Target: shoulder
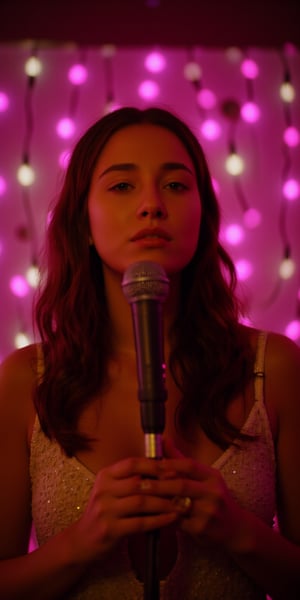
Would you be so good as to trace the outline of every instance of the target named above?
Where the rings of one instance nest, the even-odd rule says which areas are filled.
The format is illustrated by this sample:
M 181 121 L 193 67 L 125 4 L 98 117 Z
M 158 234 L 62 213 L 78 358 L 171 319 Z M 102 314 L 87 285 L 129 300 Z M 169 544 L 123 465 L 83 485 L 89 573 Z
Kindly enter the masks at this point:
M 300 347 L 294 342 L 285 336 L 277 333 L 269 333 L 267 341 L 265 361 L 265 376 L 266 400 L 271 404 L 272 408 L 277 414 L 279 418 L 286 416 L 292 418 L 296 413 L 300 415 Z
M 26 415 L 28 417 L 34 413 L 32 398 L 33 391 L 37 382 L 37 370 L 38 348 L 38 344 L 34 344 L 15 351 L 6 357 L 0 365 L 0 417 L 6 421 L 10 417 L 16 419 L 21 418 Z
M 38 344 L 32 344 L 20 349 L 16 350 L 7 356 L 2 362 L 0 366 L 0 382 L 9 382 L 13 385 L 17 385 L 21 383 L 32 381 L 36 379 L 37 371 L 38 348 Z

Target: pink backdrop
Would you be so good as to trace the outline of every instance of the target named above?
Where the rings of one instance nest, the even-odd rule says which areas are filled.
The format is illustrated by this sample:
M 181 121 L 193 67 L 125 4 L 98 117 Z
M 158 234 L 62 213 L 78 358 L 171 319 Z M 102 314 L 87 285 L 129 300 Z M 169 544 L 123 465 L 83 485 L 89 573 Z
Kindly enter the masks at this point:
M 0 44 L 0 324 L 0 360 L 17 345 L 32 342 L 31 305 L 35 288 L 27 281 L 29 267 L 37 261 L 46 225 L 48 204 L 58 192 L 64 171 L 58 160 L 62 152 L 69 151 L 80 134 L 95 120 L 114 105 L 134 105 L 142 107 L 155 103 L 173 110 L 187 121 L 203 144 L 211 169 L 223 214 L 222 239 L 237 265 L 240 276 L 240 292 L 247 301 L 249 321 L 255 326 L 286 333 L 300 343 L 299 303 L 300 241 L 300 200 L 299 196 L 300 172 L 300 146 L 299 142 L 300 120 L 300 52 L 289 44 L 282 52 L 270 49 L 250 48 L 246 52 L 233 48 L 221 49 L 148 47 L 93 47 L 82 50 L 74 45 L 51 46 L 47 43 L 34 50 L 30 44 Z M 233 147 L 244 159 L 244 171 L 238 176 L 230 175 L 225 168 L 225 161 Z M 17 180 L 17 170 L 25 158 L 35 173 L 35 182 L 25 189 Z M 33 53 L 37 56 L 42 66 L 41 73 L 35 78 L 25 75 L 24 64 Z M 57 123 L 64 117 L 72 118 L 75 128 L 72 136 L 63 138 L 57 134 Z M 246 101 L 254 102 L 261 114 L 255 123 L 245 119 L 241 110 Z M 85 68 L 86 80 L 78 86 L 68 78 L 71 67 L 79 63 Z M 293 274 L 285 280 L 279 274 L 279 267 L 287 254 L 293 260 Z M 290 101 L 283 101 L 279 88 L 288 79 L 296 96 Z M 141 96 L 140 85 L 147 80 L 155 95 L 149 99 Z M 288 200 L 283 192 L 283 184 L 294 180 L 294 196 Z M 213 139 L 206 138 L 204 126 L 212 122 L 218 135 Z M 246 59 L 254 62 L 258 73 L 245 73 L 242 69 Z M 146 59 L 154 51 L 159 53 L 162 63 L 147 64 Z M 255 227 L 248 222 L 253 208 L 262 220 Z M 204 89 L 210 90 L 213 103 L 202 107 Z M 283 137 L 287 126 L 295 133 L 290 146 Z M 21 278 L 13 288 L 11 283 L 16 275 Z M 289 327 L 292 321 L 299 322 L 299 329 Z M 18 333 L 25 334 L 23 341 L 15 341 Z

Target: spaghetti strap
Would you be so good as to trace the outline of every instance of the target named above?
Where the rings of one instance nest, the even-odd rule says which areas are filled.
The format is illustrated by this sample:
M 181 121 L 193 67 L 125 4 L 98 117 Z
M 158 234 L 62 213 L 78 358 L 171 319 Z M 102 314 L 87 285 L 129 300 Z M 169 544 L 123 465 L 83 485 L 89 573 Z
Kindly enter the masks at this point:
M 264 331 L 260 331 L 258 335 L 257 346 L 256 358 L 254 368 L 254 385 L 255 399 L 261 402 L 265 401 L 264 400 L 264 395 L 265 361 L 265 351 L 268 333 Z

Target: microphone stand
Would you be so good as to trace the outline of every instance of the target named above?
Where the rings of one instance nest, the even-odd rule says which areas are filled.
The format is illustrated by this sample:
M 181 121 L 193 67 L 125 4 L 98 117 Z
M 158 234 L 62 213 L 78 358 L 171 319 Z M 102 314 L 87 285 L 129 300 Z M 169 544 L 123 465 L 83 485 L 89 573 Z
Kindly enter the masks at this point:
M 146 533 L 146 564 L 144 588 L 144 600 L 159 600 L 160 596 L 159 571 L 159 541 L 160 534 L 159 530 L 153 530 Z M 157 460 L 163 458 L 162 447 L 162 438 L 161 434 L 151 433 L 145 433 L 145 453 L 146 457 Z

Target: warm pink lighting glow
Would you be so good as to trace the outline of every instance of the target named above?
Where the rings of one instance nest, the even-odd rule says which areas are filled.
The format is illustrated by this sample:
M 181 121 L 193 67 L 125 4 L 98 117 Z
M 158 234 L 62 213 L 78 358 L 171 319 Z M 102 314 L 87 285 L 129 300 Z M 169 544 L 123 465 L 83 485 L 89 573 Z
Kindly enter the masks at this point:
M 297 180 L 293 179 L 289 179 L 284 183 L 283 188 L 283 194 L 286 199 L 290 201 L 294 201 L 295 200 L 299 197 L 300 193 L 300 188 L 299 183 Z
M 232 224 L 225 228 L 225 240 L 232 245 L 237 245 L 241 243 L 243 241 L 244 237 L 244 233 L 243 229 L 240 225 L 236 224 Z
M 28 294 L 29 290 L 29 286 L 26 280 L 23 276 L 17 275 L 13 277 L 12 277 L 10 281 L 10 288 L 13 294 L 18 297 L 21 298 L 25 297 Z
M 0 92 L 0 112 L 4 112 L 8 109 L 9 103 L 9 99 L 6 93 L 4 92 Z
M 146 80 L 141 83 L 138 88 L 138 93 L 140 97 L 146 100 L 154 100 L 158 96 L 160 92 L 159 85 L 155 82 L 150 80 Z
M 197 101 L 200 107 L 207 110 L 214 108 L 216 106 L 217 100 L 216 96 L 214 92 L 208 89 L 203 88 L 198 92 L 197 93 Z
M 150 52 L 152 53 L 148 54 L 145 60 L 145 67 L 149 72 L 156 73 L 160 72 L 164 70 L 166 66 L 166 60 L 162 53 L 156 52 Z
M 253 270 L 253 266 L 251 262 L 247 260 L 243 259 L 236 261 L 235 265 L 237 276 L 240 281 L 244 281 L 248 279 L 252 274 Z
M 260 225 L 262 218 L 261 213 L 257 210 L 253 208 L 248 208 L 245 212 L 243 216 L 243 221 L 245 225 L 248 229 L 254 229 L 258 226 Z
M 248 79 L 256 79 L 259 73 L 259 68 L 257 64 L 254 60 L 250 59 L 246 59 L 242 62 L 241 67 L 241 71 L 244 76 Z
M 207 119 L 202 123 L 201 128 L 201 132 L 204 138 L 208 140 L 215 140 L 219 138 L 221 134 L 221 129 L 220 124 L 216 121 L 212 119 Z
M 297 341 L 300 337 L 300 320 L 294 320 L 290 322 L 289 322 L 285 329 L 285 335 L 291 339 L 295 341 Z
M 62 118 L 58 123 L 56 129 L 58 136 L 64 139 L 68 139 L 72 137 L 74 134 L 75 130 L 75 126 L 74 121 L 70 118 Z
M 68 166 L 71 154 L 70 150 L 65 150 L 60 153 L 58 161 L 60 167 L 65 170 Z
M 4 195 L 6 191 L 7 187 L 6 181 L 4 177 L 2 176 L 0 176 L 0 196 Z
M 284 142 L 285 142 L 287 146 L 291 147 L 295 147 L 299 144 L 300 140 L 300 135 L 299 130 L 295 127 L 291 126 L 287 128 L 286 128 L 283 135 Z
M 257 104 L 253 102 L 246 102 L 241 108 L 241 115 L 242 119 L 246 122 L 253 123 L 258 121 L 260 117 L 260 110 Z
M 218 181 L 214 178 L 212 178 L 212 183 L 215 194 L 218 196 L 218 195 L 220 191 L 220 186 Z
M 82 85 L 87 80 L 88 74 L 87 70 L 85 66 L 81 64 L 75 64 L 69 69 L 68 76 L 70 82 L 75 85 Z

